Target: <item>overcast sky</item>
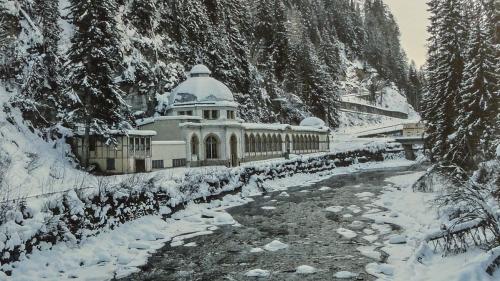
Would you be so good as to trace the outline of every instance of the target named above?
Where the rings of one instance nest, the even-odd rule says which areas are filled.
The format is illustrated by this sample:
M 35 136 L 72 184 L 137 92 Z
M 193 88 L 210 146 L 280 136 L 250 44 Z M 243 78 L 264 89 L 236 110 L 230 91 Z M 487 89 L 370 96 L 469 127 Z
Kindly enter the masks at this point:
M 427 33 L 426 29 L 428 24 L 428 19 L 429 15 L 427 11 L 427 6 L 426 4 L 427 0 L 384 0 L 391 10 L 399 24 L 402 44 L 410 60 L 414 60 L 418 67 L 425 63 L 426 53 L 426 48 L 425 46 L 427 37 Z

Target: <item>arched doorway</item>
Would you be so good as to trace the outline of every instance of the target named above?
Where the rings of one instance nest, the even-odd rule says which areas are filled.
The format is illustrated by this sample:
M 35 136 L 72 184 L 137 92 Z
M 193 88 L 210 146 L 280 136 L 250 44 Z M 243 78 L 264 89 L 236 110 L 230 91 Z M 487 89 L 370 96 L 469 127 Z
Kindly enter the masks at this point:
M 231 166 L 238 166 L 239 162 L 238 155 L 238 151 L 237 146 L 238 148 L 237 141 L 237 137 L 234 135 L 232 135 L 230 139 L 230 154 Z

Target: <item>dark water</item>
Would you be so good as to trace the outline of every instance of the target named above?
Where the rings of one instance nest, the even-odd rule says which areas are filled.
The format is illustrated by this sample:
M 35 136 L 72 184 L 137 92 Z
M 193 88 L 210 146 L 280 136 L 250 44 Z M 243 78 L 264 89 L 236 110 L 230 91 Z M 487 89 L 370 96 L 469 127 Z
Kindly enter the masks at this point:
M 378 195 L 382 187 L 387 186 L 386 178 L 407 172 L 405 168 L 366 172 L 336 176 L 308 187 L 296 187 L 287 189 L 290 197 L 278 196 L 282 192 L 270 193 L 268 197 L 255 197 L 255 202 L 227 210 L 242 227 L 224 226 L 218 229 L 214 234 L 185 240 L 185 243 L 196 242 L 197 247 L 171 247 L 167 245 L 152 256 L 140 272 L 120 280 L 178 280 L 183 281 L 202 280 L 258 280 L 255 277 L 246 277 L 245 272 L 258 268 L 272 271 L 270 276 L 259 280 L 337 280 L 333 275 L 339 271 L 349 271 L 359 273 L 358 277 L 343 280 L 376 280 L 364 272 L 364 266 L 376 260 L 361 255 L 355 247 L 371 245 L 361 238 L 364 234 L 357 230 L 358 236 L 350 240 L 342 237 L 336 231 L 339 227 L 350 228 L 349 224 L 354 220 L 363 221 L 367 227 L 371 222 L 361 217 L 363 212 L 355 214 L 345 209 L 342 213 L 333 213 L 325 212 L 326 207 L 336 205 L 346 206 L 356 205 L 361 208 L 370 202 L 361 200 L 354 194 L 367 191 Z M 250 248 L 261 247 L 274 240 L 278 240 L 289 245 L 287 249 L 272 252 L 250 253 Z M 320 272 L 308 275 L 297 274 L 294 269 L 301 264 L 316 267 Z M 263 210 L 261 206 L 275 206 L 275 210 Z M 317 190 L 323 186 L 330 186 L 332 190 L 324 191 Z M 342 217 L 349 212 L 353 217 Z M 300 190 L 310 190 L 306 194 Z

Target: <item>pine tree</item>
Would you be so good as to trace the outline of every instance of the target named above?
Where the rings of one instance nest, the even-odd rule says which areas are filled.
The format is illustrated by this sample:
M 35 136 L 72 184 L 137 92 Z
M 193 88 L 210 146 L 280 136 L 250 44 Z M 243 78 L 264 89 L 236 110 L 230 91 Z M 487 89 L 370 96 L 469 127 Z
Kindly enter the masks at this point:
M 131 7 L 131 21 L 133 25 L 137 27 L 140 32 L 150 34 L 155 27 L 155 19 L 156 7 L 155 0 L 133 0 Z
M 432 1 L 429 3 L 432 15 L 430 31 L 431 35 L 428 60 L 428 71 L 429 75 L 428 92 L 425 98 L 425 112 L 424 117 L 428 122 L 428 145 L 432 146 L 431 153 L 434 160 L 442 158 L 449 148 L 449 137 L 455 132 L 453 124 L 458 115 L 459 99 L 459 88 L 462 78 L 464 64 L 463 53 L 463 49 L 465 30 L 465 25 L 463 21 L 461 6 L 462 2 L 459 0 L 447 0 L 443 1 Z
M 122 97 L 122 93 L 115 82 L 114 78 L 121 60 L 120 38 L 115 15 L 117 8 L 116 3 L 112 0 L 105 1 L 95 0 L 84 1 L 72 0 L 70 9 L 75 31 L 72 41 L 72 45 L 69 51 L 68 76 L 69 91 L 79 97 L 79 102 L 74 109 L 74 120 L 82 122 L 85 130 L 84 135 L 84 147 L 88 147 L 91 131 L 106 138 L 108 145 L 116 141 L 110 131 L 114 129 L 124 132 L 131 127 L 130 122 L 131 118 L 128 108 Z M 88 167 L 88 148 L 84 159 L 84 165 Z
M 497 59 L 494 44 L 494 34 L 488 23 L 488 16 L 479 2 L 474 12 L 473 28 L 467 46 L 466 56 L 467 60 L 464 71 L 464 77 L 460 89 L 460 112 L 455 124 L 457 131 L 451 142 L 450 152 L 446 154 L 446 159 L 467 169 L 474 168 L 479 162 L 494 158 L 493 145 L 497 137 L 497 120 L 499 112 L 498 96 L 499 90 L 498 81 L 498 73 L 496 73 Z
M 408 78 L 407 96 L 409 103 L 413 106 L 415 110 L 419 111 L 420 96 L 422 89 L 422 83 L 420 80 L 419 74 L 414 61 L 412 61 L 409 68 L 408 73 Z

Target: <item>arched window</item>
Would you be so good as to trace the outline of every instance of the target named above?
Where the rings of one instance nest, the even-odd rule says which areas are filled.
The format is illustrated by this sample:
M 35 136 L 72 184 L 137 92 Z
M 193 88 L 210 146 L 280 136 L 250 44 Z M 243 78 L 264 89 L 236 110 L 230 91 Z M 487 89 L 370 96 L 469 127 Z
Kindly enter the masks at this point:
M 275 135 L 273 135 L 273 150 L 274 152 L 279 151 L 278 137 Z
M 273 150 L 273 140 L 272 135 L 268 135 L 267 140 L 268 140 L 267 145 L 267 150 L 268 152 L 272 152 Z
M 262 137 L 262 152 L 267 152 L 268 139 L 266 134 L 265 133 Z
M 250 152 L 255 153 L 256 149 L 256 142 L 255 137 L 252 133 L 250 136 Z
M 301 135 L 300 138 L 300 148 L 301 150 L 305 150 L 305 139 L 303 135 Z
M 330 149 L 330 140 L 328 135 L 326 141 L 326 145 L 328 152 Z
M 218 157 L 218 141 L 216 137 L 214 136 L 208 136 L 205 142 L 206 152 L 206 159 L 217 159 Z
M 320 146 L 320 137 L 318 136 L 316 136 L 316 150 L 319 150 Z
M 286 135 L 285 138 L 285 152 L 291 152 L 291 146 L 290 139 L 289 135 Z
M 282 140 L 281 135 L 278 135 L 276 139 L 277 143 L 276 151 L 281 152 L 282 150 Z
M 257 135 L 256 140 L 256 152 L 262 152 L 262 141 L 260 135 Z
M 250 152 L 250 147 L 249 138 L 247 134 L 246 133 L 244 139 L 245 151 L 246 153 Z
M 307 142 L 308 150 L 312 150 L 314 149 L 313 138 L 310 134 L 307 139 Z
M 191 138 L 191 154 L 194 155 L 198 155 L 199 153 L 199 141 L 198 136 L 194 134 Z

